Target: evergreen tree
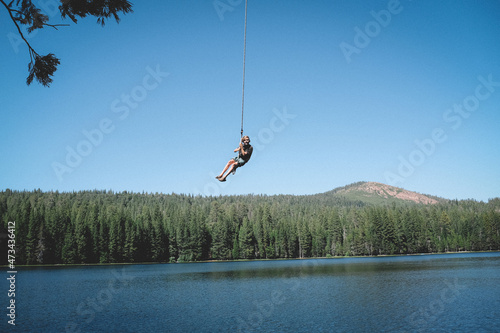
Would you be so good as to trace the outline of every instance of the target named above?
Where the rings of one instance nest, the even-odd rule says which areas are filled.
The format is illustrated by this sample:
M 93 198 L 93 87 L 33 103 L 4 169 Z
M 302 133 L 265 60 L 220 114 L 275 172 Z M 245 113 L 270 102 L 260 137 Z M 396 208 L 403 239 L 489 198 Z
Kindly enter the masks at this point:
M 255 256 L 255 249 L 256 243 L 252 228 L 251 227 L 249 221 L 247 217 L 243 218 L 243 222 L 238 234 L 239 248 L 239 254 L 242 259 L 253 259 Z
M 301 220 L 298 225 L 298 233 L 299 257 L 302 258 L 306 258 L 311 256 L 312 240 L 311 234 L 307 225 L 305 221 Z
M 238 237 L 239 233 L 239 229 L 235 234 L 232 251 L 232 259 L 239 259 L 241 258 L 240 254 L 239 241 Z
M 62 257 L 61 259 L 64 264 L 73 264 L 77 262 L 77 246 L 75 240 L 73 228 L 74 228 L 73 225 L 68 225 L 66 231 L 64 238 L 64 243 L 62 250 Z
M 40 231 L 42 227 L 42 221 L 40 209 L 39 207 L 31 206 L 29 217 L 28 232 L 25 242 L 26 250 L 26 263 L 29 265 L 38 263 L 38 259 L 40 256 L 40 250 L 44 246 L 39 245 L 39 241 Z M 16 244 L 20 243 L 19 240 Z

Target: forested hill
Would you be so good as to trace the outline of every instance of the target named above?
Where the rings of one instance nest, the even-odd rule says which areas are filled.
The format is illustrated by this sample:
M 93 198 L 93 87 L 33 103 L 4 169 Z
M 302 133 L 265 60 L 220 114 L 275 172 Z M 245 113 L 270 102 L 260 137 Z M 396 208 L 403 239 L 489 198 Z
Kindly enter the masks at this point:
M 382 184 L 361 182 L 321 194 L 304 196 L 282 195 L 271 196 L 259 195 L 205 197 L 173 194 L 157 194 L 99 191 L 88 191 L 68 193 L 33 191 L 20 192 L 8 190 L 0 192 L 0 240 L 3 253 L 13 244 L 7 241 L 15 236 L 15 264 L 149 262 L 174 262 L 222 259 L 300 258 L 361 255 L 402 254 L 454 251 L 500 250 L 500 197 L 487 202 L 447 200 L 418 194 Z
M 316 196 L 319 196 L 337 198 L 342 198 L 347 201 L 356 202 L 361 202 L 364 204 L 385 205 L 393 203 L 404 203 L 431 204 L 444 203 L 449 200 L 434 196 L 421 194 L 396 187 L 375 182 L 358 182 L 342 187 L 337 188 L 331 191 Z

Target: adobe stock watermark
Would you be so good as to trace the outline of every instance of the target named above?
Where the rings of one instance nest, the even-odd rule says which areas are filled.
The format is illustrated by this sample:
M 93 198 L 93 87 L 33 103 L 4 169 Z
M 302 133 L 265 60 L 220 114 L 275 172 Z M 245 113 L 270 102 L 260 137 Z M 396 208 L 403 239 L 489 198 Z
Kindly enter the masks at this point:
M 355 33 L 352 44 L 348 43 L 344 41 L 339 44 L 339 46 L 348 64 L 352 63 L 352 58 L 353 54 L 358 54 L 370 44 L 373 39 L 380 35 L 383 29 L 388 27 L 394 16 L 399 14 L 404 10 L 399 0 L 389 0 L 386 8 L 378 11 L 370 10 L 370 15 L 372 16 L 373 20 L 368 21 L 363 28 L 356 26 L 354 28 Z
M 427 307 L 421 308 L 417 311 L 413 312 L 407 319 L 412 328 L 411 331 L 417 330 L 417 332 L 429 332 L 429 327 L 434 321 L 438 320 L 440 315 L 445 311 L 447 305 L 449 305 L 455 301 L 461 295 L 460 291 L 467 287 L 458 283 L 458 278 L 455 278 L 453 282 L 448 280 L 444 280 L 445 287 L 440 291 L 439 295 L 436 295 L 435 299 L 430 302 Z
M 285 105 L 281 110 L 274 108 L 272 111 L 273 115 L 269 121 L 268 127 L 261 128 L 256 136 L 250 135 L 251 144 L 255 150 L 262 151 L 275 140 L 276 135 L 282 132 L 290 125 L 291 121 L 297 117 L 297 115 L 289 113 Z M 210 179 L 214 179 L 203 186 L 203 192 L 196 188 L 194 192 L 208 196 L 216 196 L 220 195 L 220 190 L 227 186 L 227 182 L 220 182 L 214 178 L 218 175 L 211 171 L 209 174 Z
M 243 0 L 214 0 L 213 2 L 213 6 L 220 20 L 220 21 L 224 21 L 224 14 L 227 12 L 231 12 L 235 10 L 235 8 L 243 3 Z
M 70 333 L 78 333 L 87 331 L 83 326 L 91 324 L 96 319 L 96 313 L 103 311 L 105 307 L 113 301 L 114 296 L 118 294 L 134 280 L 137 276 L 126 274 L 125 267 L 123 267 L 120 275 L 114 268 L 112 272 L 113 278 L 109 280 L 108 284 L 97 292 L 94 297 L 88 297 L 77 306 L 76 311 L 78 316 L 77 320 L 66 323 L 65 332 Z M 79 324 L 75 322 L 75 321 L 81 322 Z
M 391 171 L 385 171 L 384 176 L 387 183 L 394 185 L 402 183 L 409 177 L 413 175 L 418 166 L 423 165 L 428 158 L 434 154 L 439 144 L 444 143 L 448 138 L 446 129 L 442 128 L 434 128 L 431 132 L 429 137 L 422 140 L 414 140 L 416 148 L 411 151 L 406 157 L 401 155 L 398 156 L 399 163 L 395 172 Z M 482 76 L 477 77 L 479 84 L 475 87 L 474 92 L 464 98 L 460 103 L 456 103 L 450 108 L 445 111 L 442 116 L 445 123 L 449 125 L 454 132 L 460 128 L 464 120 L 469 118 L 475 112 L 479 109 L 481 103 L 489 99 L 500 85 L 500 81 L 494 81 L 490 73 L 486 78 Z
M 66 145 L 66 157 L 62 162 L 56 161 L 52 162 L 51 166 L 60 183 L 68 173 L 70 174 L 81 165 L 85 158 L 89 156 L 96 148 L 100 146 L 106 137 L 116 129 L 117 120 L 110 117 L 104 117 L 91 129 L 83 129 L 81 133 L 83 137 L 75 146 Z M 140 82 L 127 93 L 122 93 L 120 97 L 113 100 L 110 104 L 110 110 L 118 120 L 123 121 L 129 117 L 131 111 L 137 109 L 141 103 L 148 97 L 149 93 L 157 88 L 169 74 L 161 70 L 158 64 L 155 69 L 149 66 L 145 67 L 146 73 Z

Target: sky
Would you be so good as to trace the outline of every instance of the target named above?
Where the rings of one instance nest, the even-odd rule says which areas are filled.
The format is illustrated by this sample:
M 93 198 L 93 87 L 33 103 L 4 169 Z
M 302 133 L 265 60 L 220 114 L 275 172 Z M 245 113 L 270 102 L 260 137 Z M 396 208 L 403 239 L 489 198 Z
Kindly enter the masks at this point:
M 103 28 L 90 16 L 77 22 L 61 18 L 56 9 L 57 0 L 46 0 L 43 9 L 52 24 L 70 24 L 57 30 L 47 27 L 26 37 L 38 54 L 54 53 L 61 61 L 49 89 L 35 82 L 27 86 L 29 55 L 5 9 L 0 9 L 0 189 L 58 191 L 103 190 L 212 196 L 242 194 L 317 194 L 360 181 L 375 181 L 449 199 L 472 199 L 483 201 L 500 196 L 500 24 L 500 1 L 365 0 L 248 0 L 247 19 L 244 115 L 244 133 L 250 137 L 254 150 L 251 160 L 224 183 L 215 180 L 239 144 L 241 122 L 245 0 L 132 1 L 134 13 L 123 15 L 119 24 L 110 19 Z

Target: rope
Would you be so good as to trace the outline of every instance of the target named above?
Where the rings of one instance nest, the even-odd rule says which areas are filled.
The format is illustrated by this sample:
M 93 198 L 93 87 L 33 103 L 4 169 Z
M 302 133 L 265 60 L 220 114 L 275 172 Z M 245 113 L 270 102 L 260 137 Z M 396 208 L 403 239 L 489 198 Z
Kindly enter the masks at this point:
M 248 0 L 245 0 L 245 12 L 244 33 L 244 39 L 243 60 L 243 65 L 242 94 L 242 99 L 241 130 L 241 137 L 243 137 L 243 129 L 244 109 L 244 102 L 245 82 L 245 74 L 246 54 L 246 42 L 247 22 L 247 8 Z

